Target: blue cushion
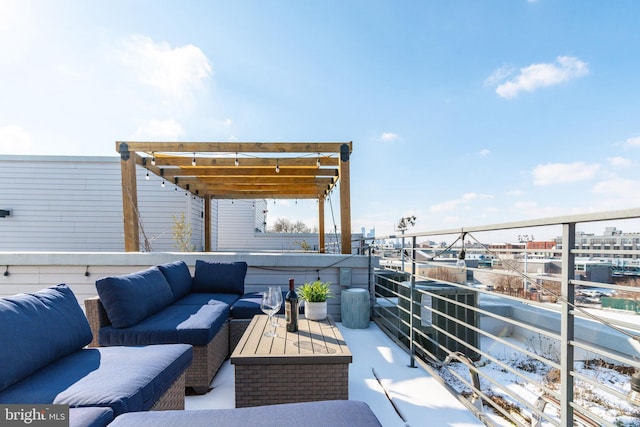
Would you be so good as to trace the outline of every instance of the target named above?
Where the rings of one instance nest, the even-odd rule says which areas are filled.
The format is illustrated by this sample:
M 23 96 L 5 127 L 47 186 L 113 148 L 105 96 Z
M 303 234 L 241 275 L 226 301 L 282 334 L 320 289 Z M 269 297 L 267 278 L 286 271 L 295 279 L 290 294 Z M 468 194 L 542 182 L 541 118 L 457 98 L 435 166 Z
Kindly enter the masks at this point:
M 220 330 L 229 316 L 229 305 L 217 301 L 214 303 L 201 306 L 189 305 L 178 306 L 174 305 L 167 307 L 158 313 L 129 328 L 102 327 L 99 332 L 99 339 L 100 345 L 112 346 L 117 345 L 144 345 L 174 343 L 181 343 L 199 346 L 206 346 Z
M 21 294 L 11 297 L 0 299 L 0 361 L 0 391 L 39 369 L 60 358 L 77 351 L 92 341 L 92 334 L 87 320 L 72 291 L 68 286 L 62 284 L 30 294 Z
M 172 304 L 175 305 L 197 305 L 199 306 L 207 304 L 213 304 L 217 302 L 222 302 L 231 305 L 235 303 L 240 297 L 238 294 L 231 294 L 209 293 L 192 293 L 185 296 Z
M 103 427 L 109 424 L 114 418 L 113 411 L 111 408 L 93 407 L 81 407 L 77 408 L 70 408 L 69 413 L 69 427 Z
M 244 292 L 244 282 L 248 266 L 246 262 L 238 262 L 224 263 L 196 260 L 195 271 L 192 292 L 226 293 L 242 295 Z
M 254 315 L 264 314 L 261 309 L 262 292 L 246 293 L 232 305 L 230 311 L 231 317 L 234 319 L 252 319 Z M 279 314 L 284 314 L 284 299 L 287 293 L 283 291 L 283 303 L 278 313 Z
M 19 382 L 0 392 L 0 403 L 66 404 L 72 407 L 111 407 L 116 417 L 125 412 L 149 410 L 153 405 L 187 368 L 191 363 L 193 355 L 192 347 L 188 345 L 177 344 L 173 345 L 157 345 L 142 347 L 111 347 L 84 349 L 60 359 Z
M 189 269 L 187 265 L 184 261 L 178 261 L 160 265 L 158 267 L 165 277 L 170 286 L 173 293 L 173 301 L 177 300 L 190 292 L 192 284 L 192 277 Z
M 121 276 L 102 278 L 95 282 L 98 294 L 112 325 L 117 328 L 125 328 L 136 324 L 150 315 L 157 312 L 172 302 L 173 298 L 173 293 L 166 279 L 158 267 L 152 267 L 143 271 Z
M 154 411 L 147 413 L 130 413 L 117 417 L 109 427 L 171 427 L 176 426 L 207 427 L 211 426 L 222 427 L 265 427 L 289 425 L 294 426 L 317 427 L 381 427 L 380 422 L 367 404 L 361 401 L 345 400 L 335 401 L 306 402 L 231 409 L 196 410 L 180 411 Z

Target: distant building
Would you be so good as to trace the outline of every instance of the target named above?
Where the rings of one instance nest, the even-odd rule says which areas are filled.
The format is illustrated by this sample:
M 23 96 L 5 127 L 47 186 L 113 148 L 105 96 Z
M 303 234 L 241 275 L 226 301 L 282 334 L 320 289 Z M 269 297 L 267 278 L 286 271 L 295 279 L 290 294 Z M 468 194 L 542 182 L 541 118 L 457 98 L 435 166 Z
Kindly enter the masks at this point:
M 640 250 L 640 233 L 636 232 L 630 233 L 626 233 L 614 227 L 606 227 L 604 233 L 600 235 L 591 234 L 580 231 L 576 232 L 576 240 L 575 249 L 589 251 L 589 253 L 581 256 L 593 258 L 620 259 L 617 264 L 624 264 L 624 260 L 638 260 L 638 255 L 630 252 Z M 559 250 L 562 248 L 562 237 L 557 237 L 556 241 Z M 623 253 L 628 250 L 630 253 Z M 616 250 L 616 253 L 611 252 Z

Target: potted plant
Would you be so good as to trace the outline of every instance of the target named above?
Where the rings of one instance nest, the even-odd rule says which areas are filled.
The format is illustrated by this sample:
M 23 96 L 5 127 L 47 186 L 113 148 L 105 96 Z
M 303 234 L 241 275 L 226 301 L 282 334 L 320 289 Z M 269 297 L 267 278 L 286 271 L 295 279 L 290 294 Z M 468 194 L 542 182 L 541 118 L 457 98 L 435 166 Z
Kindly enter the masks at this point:
M 301 299 L 305 301 L 305 317 L 310 320 L 322 320 L 326 318 L 327 314 L 327 299 L 333 297 L 330 287 L 332 283 L 317 280 L 313 282 L 307 282 L 298 288 L 298 294 Z

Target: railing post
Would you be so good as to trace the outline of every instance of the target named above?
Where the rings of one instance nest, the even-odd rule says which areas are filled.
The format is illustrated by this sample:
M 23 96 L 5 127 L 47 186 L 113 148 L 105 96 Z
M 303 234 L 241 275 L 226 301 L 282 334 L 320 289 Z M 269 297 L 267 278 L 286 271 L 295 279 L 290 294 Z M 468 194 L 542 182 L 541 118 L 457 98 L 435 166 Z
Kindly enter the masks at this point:
M 576 223 L 563 223 L 562 250 L 561 315 L 560 335 L 561 345 L 561 357 L 560 364 L 561 368 L 560 395 L 560 425 L 567 427 L 572 427 L 574 419 L 573 409 L 571 405 L 574 397 L 574 380 L 571 372 L 573 368 L 574 356 L 574 350 L 570 342 L 574 340 L 574 318 L 573 311 L 575 295 L 575 286 L 572 281 L 575 273 L 575 254 L 571 251 L 575 246 L 575 237 Z
M 417 237 L 413 235 L 412 240 L 412 257 L 411 261 L 412 265 L 411 270 L 410 303 L 410 362 L 409 367 L 416 368 L 415 359 L 415 344 L 414 321 L 414 294 L 415 286 L 416 264 L 416 253 L 415 255 L 416 241 Z

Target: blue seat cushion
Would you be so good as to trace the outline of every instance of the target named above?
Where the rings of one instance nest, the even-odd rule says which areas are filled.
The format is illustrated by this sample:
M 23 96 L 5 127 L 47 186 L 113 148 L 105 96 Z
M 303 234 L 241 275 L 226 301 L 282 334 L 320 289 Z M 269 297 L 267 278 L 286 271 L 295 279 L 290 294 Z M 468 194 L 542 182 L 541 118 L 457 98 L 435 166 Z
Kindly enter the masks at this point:
M 197 305 L 199 306 L 211 303 L 222 302 L 231 305 L 237 301 L 241 297 L 236 294 L 208 293 L 190 293 L 177 301 L 172 305 Z
M 103 427 L 109 424 L 114 418 L 113 411 L 111 408 L 95 407 L 80 407 L 76 408 L 70 408 L 69 413 L 69 427 Z
M 262 292 L 246 293 L 232 305 L 230 311 L 231 317 L 234 319 L 252 319 L 254 315 L 264 314 L 261 309 Z M 284 314 L 284 302 L 279 310 L 278 314 Z M 283 292 L 283 303 L 286 294 L 286 292 Z
M 0 299 L 0 361 L 0 391 L 58 359 L 81 349 L 92 341 L 92 334 L 88 322 L 73 293 L 68 286 L 62 284 L 30 294 L 22 294 Z
M 221 293 L 228 293 L 242 295 L 244 292 L 244 282 L 248 266 L 246 262 L 233 262 L 225 263 L 200 260 L 196 260 L 192 291 L 195 292 Z
M 295 426 L 316 427 L 381 427 L 380 422 L 367 404 L 361 401 L 345 400 L 294 403 L 230 409 L 195 410 L 181 411 L 153 411 L 149 413 L 128 413 L 116 418 L 110 427 L 169 427 L 178 426 L 201 427 L 247 427 Z
M 112 347 L 83 349 L 56 361 L 19 382 L 0 392 L 0 402 L 6 403 L 65 404 L 71 407 L 110 407 L 116 416 L 126 412 L 149 410 L 153 405 L 188 367 L 191 363 L 193 355 L 192 346 L 177 344 L 175 345 L 157 345 L 142 347 Z
M 184 261 L 177 261 L 175 262 L 158 265 L 158 267 L 165 277 L 171 288 L 173 295 L 173 301 L 175 301 L 189 293 L 191 291 L 192 281 L 192 277 L 189 269 L 187 265 Z
M 174 305 L 167 307 L 158 313 L 129 328 L 115 328 L 108 326 L 101 328 L 99 332 L 99 344 L 105 346 L 166 344 L 175 343 L 190 344 L 196 346 L 205 346 L 211 341 L 224 325 L 229 316 L 229 305 L 219 302 L 200 306 L 190 305 Z
M 169 284 L 159 268 L 154 266 L 146 270 L 126 275 L 101 278 L 96 283 L 97 291 L 111 324 L 117 328 L 125 328 L 136 324 L 170 304 L 173 300 L 173 293 Z

